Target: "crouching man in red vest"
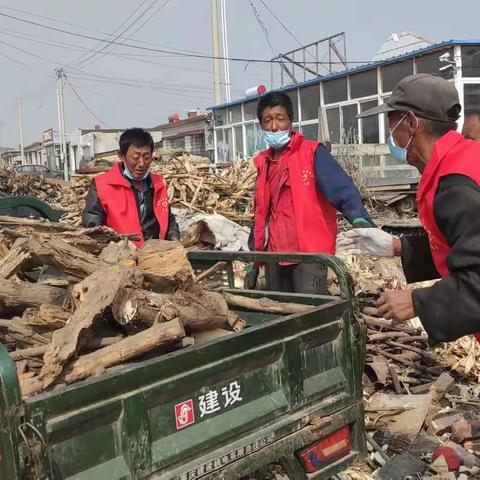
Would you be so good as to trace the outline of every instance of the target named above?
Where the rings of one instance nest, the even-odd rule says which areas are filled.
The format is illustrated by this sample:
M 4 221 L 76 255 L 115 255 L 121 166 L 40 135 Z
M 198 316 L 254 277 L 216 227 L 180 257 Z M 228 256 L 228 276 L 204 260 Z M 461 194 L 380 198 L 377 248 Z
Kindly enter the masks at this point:
M 121 234 L 128 234 L 135 238 L 132 242 L 140 248 L 146 240 L 157 238 L 169 240 L 180 240 L 179 229 L 174 216 L 169 209 L 167 190 L 162 176 L 150 172 L 154 143 L 153 139 L 149 132 L 139 128 L 133 128 L 123 132 L 119 140 L 119 161 L 108 172 L 101 174 L 94 178 L 86 197 L 86 204 L 82 218 L 84 226 L 89 227 L 100 225 L 106 225 Z
M 395 88 L 386 103 L 363 113 L 361 117 L 388 112 L 390 132 L 388 143 L 392 156 L 400 163 L 408 163 L 416 167 L 422 175 L 417 195 L 418 212 L 425 231 L 425 236 L 395 238 L 378 229 L 348 231 L 340 238 L 339 247 L 354 254 L 368 254 L 379 257 L 401 256 L 404 272 L 409 283 L 439 278 L 443 278 L 431 287 L 386 292 L 379 300 L 379 311 L 387 319 L 406 321 L 418 315 L 429 336 L 429 344 L 454 340 L 465 335 L 480 332 L 480 144 L 467 139 L 455 131 L 461 108 L 457 91 L 453 84 L 441 78 L 427 74 L 417 74 L 405 78 Z
M 341 211 L 348 220 L 357 227 L 374 227 L 364 207 L 358 190 L 326 148 L 318 142 L 306 140 L 301 133 L 292 131 L 294 111 L 290 97 L 283 93 L 273 92 L 261 97 L 257 107 L 257 116 L 264 132 L 263 137 L 268 149 L 258 154 L 254 161 L 257 171 L 254 219 L 249 245 L 251 250 L 261 251 L 335 254 L 337 230 L 336 211 Z M 326 293 L 326 267 L 316 264 L 275 264 L 267 264 L 267 283 L 270 290 L 289 292 L 319 294 Z

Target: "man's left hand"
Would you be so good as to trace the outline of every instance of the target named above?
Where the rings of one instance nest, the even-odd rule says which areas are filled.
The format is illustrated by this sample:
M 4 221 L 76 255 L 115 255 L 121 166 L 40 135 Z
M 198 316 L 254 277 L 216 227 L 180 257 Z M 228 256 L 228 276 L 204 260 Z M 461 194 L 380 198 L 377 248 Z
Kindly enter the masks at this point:
M 410 290 L 394 290 L 385 292 L 379 299 L 377 303 L 379 307 L 379 313 L 383 318 L 396 321 L 397 322 L 404 322 L 413 318 L 416 316 L 413 305 L 412 294 L 413 290 L 409 289 Z

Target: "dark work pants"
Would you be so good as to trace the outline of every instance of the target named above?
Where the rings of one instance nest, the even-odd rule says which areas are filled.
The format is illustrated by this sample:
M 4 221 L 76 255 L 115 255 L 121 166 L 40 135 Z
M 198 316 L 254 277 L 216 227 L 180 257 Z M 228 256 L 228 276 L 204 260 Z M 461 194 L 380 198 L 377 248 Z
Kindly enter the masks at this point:
M 275 263 L 269 263 L 266 267 L 266 277 L 268 290 L 273 291 L 310 294 L 328 294 L 327 287 L 327 267 L 321 264 L 309 263 L 283 266 Z

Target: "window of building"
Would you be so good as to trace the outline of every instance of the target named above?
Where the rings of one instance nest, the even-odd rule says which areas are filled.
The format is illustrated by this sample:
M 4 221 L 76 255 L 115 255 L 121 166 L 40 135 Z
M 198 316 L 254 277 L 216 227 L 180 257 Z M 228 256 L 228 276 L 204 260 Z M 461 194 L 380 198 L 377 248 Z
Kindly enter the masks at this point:
M 216 129 L 217 152 L 217 162 L 220 163 L 224 163 L 225 161 L 225 152 L 224 137 L 224 133 L 223 129 Z
M 247 157 L 249 157 L 253 156 L 256 151 L 255 123 L 250 123 L 245 125 L 246 145 L 246 153 Z
M 224 131 L 224 136 L 225 146 L 224 144 L 225 152 L 225 161 L 229 163 L 233 161 L 233 129 L 231 128 L 226 128 Z
M 343 126 L 342 129 L 342 143 L 358 143 L 358 120 L 355 118 L 358 113 L 357 108 L 358 104 L 353 104 L 341 107 L 342 113 Z
M 243 104 L 244 114 L 244 119 L 245 121 L 252 120 L 256 120 L 257 118 L 257 101 L 251 101 Z
M 461 46 L 462 66 L 462 77 L 480 77 L 480 46 Z
M 352 99 L 362 97 L 374 95 L 378 94 L 377 81 L 377 69 L 375 68 L 370 70 L 356 74 L 350 76 L 350 91 Z
M 225 109 L 217 109 L 219 110 L 214 110 L 215 126 L 222 126 L 226 124 L 227 122 L 227 110 Z
M 298 121 L 298 98 L 297 93 L 298 95 L 298 90 L 296 89 L 286 92 L 285 92 L 290 98 L 292 102 L 293 106 L 294 113 L 294 117 L 293 121 L 296 122 Z
M 266 149 L 266 144 L 263 139 L 263 131 L 259 123 L 255 123 L 256 146 L 256 152 Z
M 364 118 L 360 120 L 362 125 L 362 144 L 370 143 L 375 144 L 379 143 L 379 119 L 377 114 L 373 116 Z M 360 111 L 363 112 L 378 105 L 378 100 L 372 101 L 364 102 L 360 104 Z
M 480 111 L 480 84 L 464 84 L 464 105 L 463 107 L 465 115 L 466 114 L 472 111 Z
M 397 62 L 387 65 L 381 68 L 382 82 L 382 92 L 391 92 L 398 82 L 407 76 L 413 74 L 413 60 L 411 59 L 405 61 Z
M 314 140 L 317 141 L 318 139 L 318 131 L 319 127 L 318 123 L 313 123 L 315 124 L 303 125 L 301 126 L 301 130 L 306 139 L 310 140 Z
M 453 78 L 454 70 L 453 68 L 442 71 L 441 72 L 440 68 L 448 65 L 449 63 L 441 62 L 439 58 L 446 53 L 450 53 L 450 61 L 454 61 L 453 54 L 453 49 L 448 49 L 446 50 L 442 50 L 423 55 L 415 58 L 416 68 L 417 73 L 428 73 L 442 76 L 444 78 Z
M 340 143 L 340 116 L 339 107 L 334 108 L 326 109 L 326 114 L 328 125 L 328 129 L 330 138 L 330 142 L 336 144 Z
M 241 105 L 237 105 L 237 106 L 229 108 L 229 123 L 238 123 L 242 121 L 242 116 Z
M 318 119 L 318 110 L 320 106 L 320 88 L 318 84 L 316 84 L 300 89 L 300 96 L 302 117 L 302 121 L 309 120 Z
M 243 128 L 241 125 L 239 126 L 234 127 L 235 145 L 235 157 L 239 157 L 243 158 Z
M 324 96 L 324 100 L 326 104 L 339 102 L 344 101 L 348 99 L 347 83 L 347 76 L 323 82 Z

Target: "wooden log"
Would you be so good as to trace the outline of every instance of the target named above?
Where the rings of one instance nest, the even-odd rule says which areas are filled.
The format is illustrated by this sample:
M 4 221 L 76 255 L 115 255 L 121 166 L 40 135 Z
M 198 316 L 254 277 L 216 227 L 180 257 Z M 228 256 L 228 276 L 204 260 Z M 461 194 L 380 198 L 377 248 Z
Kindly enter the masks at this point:
M 157 321 L 167 321 L 177 317 L 184 326 L 197 330 L 204 330 L 223 326 L 228 326 L 238 320 L 233 317 L 222 294 L 204 290 L 200 287 L 192 287 L 189 291 L 179 290 L 172 294 L 150 292 L 145 290 L 123 289 L 115 299 L 112 305 L 112 312 L 116 321 L 122 325 L 133 326 L 137 324 L 150 325 Z
M 11 277 L 19 271 L 27 262 L 31 260 L 31 255 L 29 252 L 25 252 L 21 246 L 13 247 L 9 252 L 9 253 L 2 258 L 0 262 L 0 279 L 7 279 Z
M 113 265 L 118 263 L 124 260 L 130 260 L 135 259 L 137 250 L 134 244 L 130 242 L 126 237 L 118 242 L 110 242 L 102 251 L 98 258 L 104 262 Z
M 8 330 L 15 338 L 28 343 L 35 344 L 49 344 L 49 339 L 37 333 L 33 330 L 22 324 L 20 317 L 15 317 L 10 320 L 0 320 L 0 328 Z
M 248 310 L 280 314 L 293 314 L 306 312 L 314 308 L 313 306 L 299 304 L 278 302 L 265 297 L 257 299 L 224 292 L 223 294 L 229 307 L 243 308 Z
M 130 286 L 136 287 L 142 283 L 143 277 L 137 269 L 124 267 L 120 265 L 101 268 L 75 286 L 72 290 L 72 296 L 77 308 L 65 326 L 55 331 L 49 348 L 44 357 L 44 366 L 40 374 L 45 386 L 51 385 L 61 373 L 63 366 L 76 351 L 79 345 L 85 338 L 87 333 L 92 327 L 96 319 L 102 315 L 105 309 L 111 305 L 119 291 L 124 288 Z
M 23 311 L 26 307 L 34 307 L 46 304 L 61 305 L 65 294 L 65 290 L 59 288 L 22 281 L 4 280 L 0 281 L 0 300 L 4 302 L 5 307 Z
M 430 360 L 435 360 L 437 357 L 433 354 L 427 351 L 414 347 L 410 345 L 393 341 L 390 341 L 386 343 L 391 346 L 399 348 L 404 350 L 408 350 L 414 352 L 423 357 Z
M 197 345 L 201 345 L 220 338 L 233 334 L 232 331 L 220 328 L 214 328 L 216 329 L 202 331 L 194 334 L 195 341 Z
M 54 329 L 62 328 L 70 317 L 71 313 L 61 307 L 49 304 L 43 304 L 36 308 L 29 308 L 24 311 L 23 317 L 28 325 L 33 325 L 47 327 Z
M 394 365 L 390 365 L 389 367 L 389 371 L 395 390 L 397 394 L 402 394 L 403 392 L 400 382 L 398 374 L 395 366 Z
M 28 252 L 31 256 L 33 263 L 40 265 L 51 265 L 56 267 L 66 274 L 78 279 L 82 279 L 96 271 L 103 263 L 93 255 L 87 253 L 73 246 L 66 242 L 60 237 L 35 235 L 27 240 L 22 246 L 23 251 Z
M 11 352 L 10 353 L 12 360 L 17 361 L 24 359 L 35 357 L 43 356 L 48 349 L 48 345 L 42 345 L 40 346 L 32 347 L 23 349 L 19 349 Z M 111 345 L 115 344 L 122 340 L 123 336 L 119 336 L 115 337 L 93 338 L 88 340 L 83 349 L 84 350 L 96 350 Z
M 171 242 L 160 240 L 149 240 L 137 251 L 137 260 L 138 266 L 143 273 L 153 289 L 159 292 L 170 292 L 177 288 L 186 288 L 193 284 L 193 271 L 187 257 L 185 248 L 178 242 Z
M 101 349 L 80 357 L 71 364 L 67 366 L 58 381 L 60 382 L 71 383 L 87 378 L 93 375 L 98 375 L 104 372 L 106 368 L 123 363 L 128 360 L 138 357 L 156 348 L 163 347 L 177 342 L 185 336 L 185 332 L 181 323 L 176 319 L 163 323 L 156 323 L 149 328 L 131 336 L 127 337 L 115 344 Z M 22 386 L 22 394 L 27 395 L 33 394 L 39 392 L 48 386 L 41 378 L 36 378 Z
M 382 332 L 380 333 L 373 333 L 368 335 L 368 338 L 370 342 L 378 342 L 393 338 L 397 338 L 408 337 L 408 333 L 402 332 Z
M 204 271 L 198 275 L 194 278 L 195 283 L 199 283 L 204 280 L 212 276 L 226 266 L 227 262 L 226 262 L 220 261 L 222 262 L 218 262 L 214 265 L 208 269 Z

